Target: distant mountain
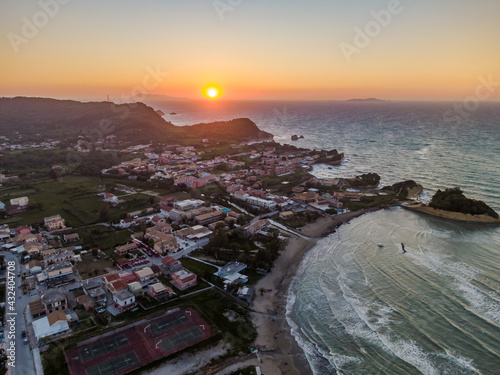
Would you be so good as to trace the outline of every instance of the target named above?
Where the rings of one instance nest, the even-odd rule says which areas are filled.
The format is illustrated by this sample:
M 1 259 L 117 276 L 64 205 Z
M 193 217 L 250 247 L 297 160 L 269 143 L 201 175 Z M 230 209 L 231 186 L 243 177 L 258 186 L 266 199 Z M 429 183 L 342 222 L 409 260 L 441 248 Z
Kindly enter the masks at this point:
M 165 143 L 196 143 L 207 137 L 212 142 L 228 143 L 264 139 L 272 139 L 272 134 L 262 131 L 249 119 L 244 118 L 205 124 L 181 127 L 164 120 L 154 109 L 142 103 L 134 103 L 117 105 L 110 102 L 93 102 L 85 103 L 69 100 L 59 100 L 44 98 L 35 98 L 18 97 L 14 98 L 0 98 L 0 134 L 7 137 L 12 141 L 37 141 L 49 138 L 64 141 L 74 141 L 80 136 L 90 137 L 94 141 L 113 134 L 119 140 L 134 144 L 147 143 L 154 141 Z
M 146 102 L 153 101 L 188 101 L 191 99 L 179 97 L 175 97 L 164 95 L 153 95 L 149 94 L 147 95 L 142 96 L 142 101 Z
M 351 99 L 346 101 L 353 102 L 382 102 L 386 101 L 381 99 L 375 98 L 354 98 L 356 99 Z

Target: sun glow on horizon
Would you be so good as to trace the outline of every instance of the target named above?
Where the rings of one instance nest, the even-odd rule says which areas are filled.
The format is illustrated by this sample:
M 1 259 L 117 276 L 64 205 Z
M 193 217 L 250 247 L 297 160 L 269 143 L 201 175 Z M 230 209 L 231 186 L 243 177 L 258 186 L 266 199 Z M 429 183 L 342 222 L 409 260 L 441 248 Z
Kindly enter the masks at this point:
M 222 91 L 220 87 L 216 85 L 210 84 L 203 89 L 203 95 L 207 98 L 213 100 L 217 99 L 221 96 L 222 92 Z

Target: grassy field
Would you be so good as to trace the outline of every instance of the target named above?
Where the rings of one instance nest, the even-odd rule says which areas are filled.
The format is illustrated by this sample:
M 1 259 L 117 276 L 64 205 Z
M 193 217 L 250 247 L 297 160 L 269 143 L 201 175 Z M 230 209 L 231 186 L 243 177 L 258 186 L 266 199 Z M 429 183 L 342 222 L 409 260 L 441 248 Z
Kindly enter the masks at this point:
M 302 227 L 309 223 L 315 221 L 320 215 L 320 213 L 316 211 L 311 211 L 307 211 L 302 213 L 296 214 L 292 217 L 288 219 L 282 219 L 277 215 L 273 216 L 273 220 L 281 223 L 286 226 L 297 229 Z
M 236 352 L 240 350 L 246 352 L 256 336 L 256 332 L 249 315 L 246 309 L 237 304 L 219 292 L 210 289 L 209 291 L 193 296 L 191 302 L 196 305 L 198 310 L 201 311 L 206 319 L 214 324 L 221 330 L 226 341 L 230 343 Z M 230 319 L 223 314 L 232 311 L 234 318 Z
M 83 255 L 82 258 L 82 262 L 78 262 L 76 265 L 78 271 L 83 280 L 85 279 L 108 273 L 107 268 L 118 268 L 113 267 L 113 263 L 110 259 L 101 257 L 102 258 L 98 259 L 91 255 Z
M 180 260 L 183 266 L 184 267 L 189 270 L 195 273 L 199 276 L 202 277 L 207 273 L 212 274 L 216 272 L 217 272 L 217 268 L 206 264 L 201 262 L 196 261 L 188 258 L 181 258 Z
M 24 188 L 9 186 L 0 189 L 0 200 L 7 203 L 12 198 L 28 196 L 30 205 L 38 203 L 42 206 L 15 215 L 0 222 L 0 224 L 7 223 L 14 223 L 18 225 L 26 224 L 27 225 L 43 223 L 44 217 L 60 214 L 66 221 L 67 227 L 78 227 L 99 221 L 99 216 L 104 203 L 97 194 L 106 191 L 105 183 L 110 183 L 106 180 L 102 181 L 96 177 L 70 175 L 64 177 L 59 180 L 45 179 L 30 183 Z M 142 210 L 152 205 L 148 202 L 151 196 L 144 194 L 139 193 L 122 197 L 124 203 L 116 207 L 109 207 L 109 219 L 114 222 L 118 222 L 122 216 L 128 212 Z M 190 196 L 186 193 L 182 193 L 182 197 Z M 145 187 L 143 183 L 141 188 Z M 150 189 L 154 191 L 158 189 Z
M 262 179 L 263 189 L 270 189 L 274 193 L 284 195 L 290 195 L 292 192 L 292 188 L 308 180 L 312 177 L 307 171 L 300 169 L 292 173 L 280 176 L 264 176 Z
M 11 198 L 20 197 L 26 195 L 29 199 L 30 204 L 38 203 L 42 206 L 14 215 L 17 219 L 16 224 L 25 224 L 27 225 L 43 223 L 44 217 L 60 214 L 66 221 L 66 225 L 74 227 L 85 225 L 94 222 L 98 219 L 99 214 L 102 203 L 96 196 L 101 185 L 99 179 L 95 177 L 73 176 L 66 176 L 59 181 L 46 179 L 31 183 L 29 189 L 23 189 L 23 191 L 10 187 L 0 189 L 0 200 L 7 203 Z

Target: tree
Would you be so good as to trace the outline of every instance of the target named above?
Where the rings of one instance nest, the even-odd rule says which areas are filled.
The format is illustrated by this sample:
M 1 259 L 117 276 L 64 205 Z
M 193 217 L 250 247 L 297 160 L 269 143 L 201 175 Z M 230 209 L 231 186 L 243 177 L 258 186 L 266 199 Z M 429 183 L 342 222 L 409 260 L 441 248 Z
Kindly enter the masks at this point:
M 257 290 L 260 292 L 261 296 L 265 293 L 263 292 L 266 292 L 266 289 L 262 287 Z
M 101 207 L 100 213 L 99 216 L 99 221 L 104 222 L 108 221 L 110 216 L 110 208 L 108 204 L 106 203 L 104 203 Z

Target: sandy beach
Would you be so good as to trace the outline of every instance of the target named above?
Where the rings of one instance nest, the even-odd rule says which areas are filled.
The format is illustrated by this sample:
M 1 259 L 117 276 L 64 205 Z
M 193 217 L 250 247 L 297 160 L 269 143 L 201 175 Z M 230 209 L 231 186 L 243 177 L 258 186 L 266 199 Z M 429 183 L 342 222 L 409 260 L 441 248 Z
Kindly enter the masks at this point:
M 318 239 L 332 233 L 341 225 L 356 217 L 379 210 L 381 208 L 374 208 L 330 217 L 322 217 L 300 229 L 301 233 L 310 239 L 293 238 L 289 241 L 285 249 L 276 261 L 272 271 L 263 278 L 255 285 L 256 292 L 262 288 L 268 291 L 262 295 L 258 291 L 251 307 L 251 316 L 258 333 L 255 346 L 259 349 L 260 364 L 263 375 L 294 375 L 313 374 L 303 352 L 292 335 L 286 317 L 286 304 L 289 287 L 297 271 L 304 256 L 316 243 Z

